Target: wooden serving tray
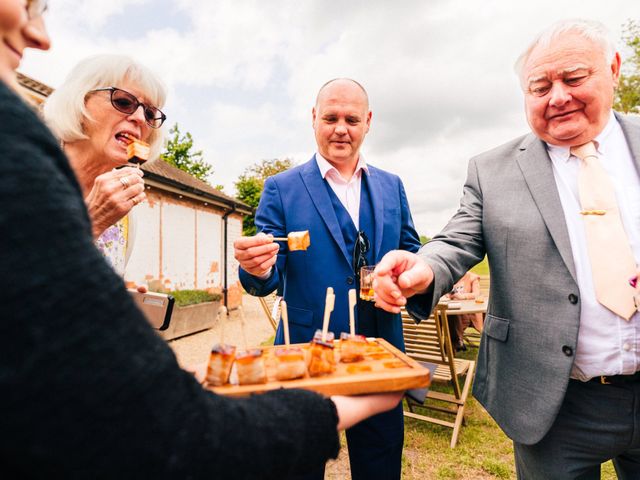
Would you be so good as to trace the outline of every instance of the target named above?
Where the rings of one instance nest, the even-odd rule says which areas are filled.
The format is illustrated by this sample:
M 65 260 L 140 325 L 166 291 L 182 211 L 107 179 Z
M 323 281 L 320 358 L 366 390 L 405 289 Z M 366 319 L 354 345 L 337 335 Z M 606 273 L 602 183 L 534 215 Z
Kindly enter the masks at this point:
M 429 370 L 410 358 L 385 340 L 380 338 L 368 338 L 368 347 L 364 360 L 352 363 L 343 363 L 339 361 L 340 349 L 340 341 L 335 341 L 336 371 L 331 374 L 317 377 L 309 377 L 307 373 L 305 377 L 293 380 L 281 381 L 275 379 L 275 367 L 274 346 L 262 347 L 267 373 L 268 380 L 266 384 L 210 386 L 205 383 L 205 387 L 219 394 L 229 396 L 244 396 L 255 393 L 261 393 L 282 388 L 300 388 L 314 391 L 326 395 L 352 395 L 398 391 L 429 386 L 431 381 Z M 308 344 L 294 345 L 307 350 Z

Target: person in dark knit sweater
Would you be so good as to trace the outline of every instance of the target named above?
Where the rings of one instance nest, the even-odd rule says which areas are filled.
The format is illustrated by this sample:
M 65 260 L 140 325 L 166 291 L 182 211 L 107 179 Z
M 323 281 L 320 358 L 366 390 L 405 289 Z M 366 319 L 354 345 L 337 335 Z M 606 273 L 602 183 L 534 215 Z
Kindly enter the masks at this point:
M 3 343 L 0 358 L 0 454 L 2 478 L 152 478 L 156 479 L 235 478 L 286 478 L 289 474 L 317 468 L 330 458 L 335 458 L 339 449 L 338 430 L 398 404 L 400 394 L 325 398 L 308 391 L 283 390 L 243 399 L 230 399 L 205 391 L 191 374 L 179 368 L 171 349 L 154 332 L 132 302 L 120 278 L 109 268 L 92 243 L 91 225 L 79 187 L 67 160 L 51 134 L 35 115 L 7 86 L 25 47 L 49 48 L 41 17 L 44 0 L 3 0 L 0 4 L 0 56 L 0 328 Z

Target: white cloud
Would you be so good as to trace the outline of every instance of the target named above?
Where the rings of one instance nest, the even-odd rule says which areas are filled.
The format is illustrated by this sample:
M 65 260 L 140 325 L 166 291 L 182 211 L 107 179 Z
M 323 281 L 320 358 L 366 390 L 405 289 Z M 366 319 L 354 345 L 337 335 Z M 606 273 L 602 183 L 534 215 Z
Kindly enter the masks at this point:
M 57 16 L 62 19 L 67 26 L 77 28 L 85 28 L 90 31 L 99 29 L 105 25 L 109 18 L 115 15 L 126 13 L 127 10 L 133 6 L 143 5 L 148 7 L 152 7 L 152 0 L 110 0 L 106 2 L 103 0 L 59 0 L 51 2 Z
M 265 158 L 292 157 L 299 162 L 307 160 L 315 148 L 309 115 L 318 88 L 329 78 L 348 75 L 362 82 L 368 89 L 374 114 L 372 128 L 363 149 L 370 162 L 399 174 L 403 178 L 419 232 L 434 235 L 456 209 L 465 177 L 468 158 L 527 131 L 519 88 L 511 65 L 536 32 L 558 19 L 570 17 L 595 18 L 605 23 L 619 39 L 622 25 L 630 16 L 627 0 L 567 0 L 541 0 L 531 4 L 500 0 L 440 0 L 436 1 L 338 0 L 240 0 L 55 0 L 47 20 L 54 46 L 50 53 L 29 53 L 21 70 L 56 87 L 79 59 L 98 52 L 126 52 L 155 69 L 169 87 L 170 96 L 166 109 L 170 123 L 179 122 L 182 131 L 190 131 L 217 171 L 213 182 L 224 184 L 230 193 L 234 181 L 245 167 Z

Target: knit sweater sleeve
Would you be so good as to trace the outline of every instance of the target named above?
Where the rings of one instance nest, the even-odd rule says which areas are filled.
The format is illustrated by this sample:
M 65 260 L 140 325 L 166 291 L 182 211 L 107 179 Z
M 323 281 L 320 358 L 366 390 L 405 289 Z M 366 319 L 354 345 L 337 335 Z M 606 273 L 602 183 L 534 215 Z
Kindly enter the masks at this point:
M 332 401 L 310 392 L 288 390 L 242 399 L 228 399 L 203 390 L 191 374 L 180 369 L 170 348 L 155 334 L 129 297 L 120 278 L 108 267 L 93 245 L 88 216 L 75 178 L 52 136 L 31 111 L 0 83 L 0 309 L 0 334 L 4 344 L 0 358 L 0 446 L 7 468 L 25 477 L 61 476 L 67 478 L 211 478 L 279 478 L 319 466 L 338 452 L 337 412 Z

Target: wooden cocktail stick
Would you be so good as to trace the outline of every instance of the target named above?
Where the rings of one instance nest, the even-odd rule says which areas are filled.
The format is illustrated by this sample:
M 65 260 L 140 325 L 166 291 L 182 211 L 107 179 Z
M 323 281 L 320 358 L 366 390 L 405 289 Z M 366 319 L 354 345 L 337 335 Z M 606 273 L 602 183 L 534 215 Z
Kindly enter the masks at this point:
M 356 289 L 350 289 L 348 293 L 349 299 L 349 309 L 350 329 L 350 333 L 352 336 L 355 335 L 355 316 L 354 309 L 357 303 L 356 293 Z
M 290 344 L 288 317 L 287 306 L 285 301 L 281 299 L 280 306 L 281 310 L 284 333 L 285 345 L 289 346 Z
M 244 350 L 247 351 L 248 349 L 248 345 L 246 337 L 245 328 L 245 318 L 242 306 L 238 307 L 240 317 L 240 321 L 242 337 L 243 338 Z
M 332 287 L 328 287 L 326 296 L 325 305 L 323 324 L 322 335 L 322 341 L 326 343 L 326 340 L 328 329 L 331 312 L 333 311 L 335 303 L 335 297 L 334 292 Z
M 220 339 L 219 341 L 220 345 L 224 345 L 224 326 L 226 321 L 227 313 L 227 309 L 225 306 L 221 306 L 218 311 L 218 322 L 220 330 L 220 331 L 219 335 Z

